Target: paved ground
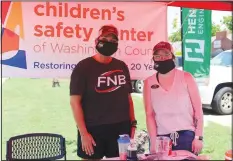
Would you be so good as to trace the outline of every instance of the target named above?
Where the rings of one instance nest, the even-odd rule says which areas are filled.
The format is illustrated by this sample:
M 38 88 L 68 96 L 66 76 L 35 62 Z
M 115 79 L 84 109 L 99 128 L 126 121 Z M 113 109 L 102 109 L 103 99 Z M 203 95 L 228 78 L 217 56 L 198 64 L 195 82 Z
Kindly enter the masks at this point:
M 207 126 L 209 121 L 217 123 L 223 126 L 231 127 L 232 129 L 232 115 L 218 115 L 213 112 L 213 111 L 208 109 L 204 109 L 204 126 Z
M 218 115 L 211 110 L 205 107 L 203 108 L 204 114 L 204 126 L 207 126 L 209 122 L 213 122 L 219 124 L 223 126 L 231 127 L 232 129 L 232 115 Z M 134 93 L 132 94 L 135 95 L 142 97 L 142 94 Z

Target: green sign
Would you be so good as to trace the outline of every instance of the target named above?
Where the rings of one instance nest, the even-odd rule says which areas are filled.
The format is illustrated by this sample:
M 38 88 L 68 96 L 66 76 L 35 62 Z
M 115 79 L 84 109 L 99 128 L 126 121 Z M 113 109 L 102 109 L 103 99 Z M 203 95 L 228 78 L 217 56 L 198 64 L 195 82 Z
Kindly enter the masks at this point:
M 183 68 L 184 70 L 189 72 L 195 77 L 198 82 L 205 82 L 209 78 L 210 66 L 211 44 L 211 28 L 212 24 L 211 17 L 211 12 L 210 10 L 198 9 L 182 8 L 182 20 L 183 24 L 182 29 L 182 52 L 184 60 L 184 64 Z

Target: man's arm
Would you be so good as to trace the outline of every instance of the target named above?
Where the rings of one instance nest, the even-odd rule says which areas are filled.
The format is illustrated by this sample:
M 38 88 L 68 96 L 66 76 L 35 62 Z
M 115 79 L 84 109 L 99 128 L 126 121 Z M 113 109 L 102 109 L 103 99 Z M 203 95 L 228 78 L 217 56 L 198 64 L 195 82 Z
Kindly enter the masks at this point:
M 150 90 L 148 85 L 148 81 L 146 80 L 145 79 L 144 84 L 143 93 L 144 105 L 146 116 L 146 120 L 147 128 L 150 138 L 151 147 L 150 151 L 153 152 L 155 151 L 155 145 L 157 134 L 157 127 L 155 119 L 155 113 L 152 107 L 151 103 L 151 99 Z
M 201 100 L 199 93 L 199 91 L 196 83 L 192 75 L 191 74 L 186 72 L 185 75 L 186 83 L 187 81 L 188 90 L 192 104 L 194 113 L 194 117 L 195 135 L 198 136 L 203 136 L 203 112 Z
M 81 95 L 74 95 L 70 96 L 70 104 L 72 108 L 73 114 L 76 124 L 76 125 L 78 128 L 81 135 L 82 136 L 87 133 L 86 124 L 85 124 L 83 112 L 81 104 Z
M 85 68 L 83 68 L 83 66 L 79 64 L 77 64 L 71 75 L 70 86 L 70 104 L 72 108 L 74 118 L 79 131 L 81 136 L 82 148 L 82 150 L 86 152 L 86 154 L 91 155 L 95 154 L 94 153 L 93 145 L 96 146 L 95 142 L 92 136 L 88 132 L 86 128 L 86 127 L 82 104 L 81 105 L 82 96 L 85 91 L 86 83 Z
M 132 121 L 136 120 L 135 119 L 134 106 L 131 94 L 128 95 L 130 107 L 129 106 L 130 117 L 131 122 Z
M 82 146 L 82 150 L 86 152 L 86 154 L 91 155 L 95 154 L 94 153 L 93 145 L 96 146 L 96 144 L 92 136 L 88 132 L 86 128 L 85 122 L 84 120 L 84 116 L 81 104 L 81 96 L 79 95 L 72 95 L 70 98 L 70 103 L 72 108 L 75 121 L 80 133 L 81 137 Z
M 87 133 L 83 111 L 82 105 L 81 103 L 83 92 L 84 94 L 86 84 L 85 73 L 84 74 L 85 69 L 82 64 L 79 63 L 72 72 L 70 82 L 70 104 L 72 108 L 74 118 L 77 126 L 79 130 L 81 135 Z
M 130 73 L 128 68 L 126 64 L 124 63 L 126 75 L 126 80 L 128 91 L 129 95 L 128 93 L 129 107 L 129 116 L 131 123 L 131 138 L 134 138 L 134 136 L 136 129 L 136 124 L 133 124 L 133 121 L 136 121 L 134 109 L 134 106 L 131 94 L 133 91 L 131 81 Z
M 134 108 L 133 101 L 131 95 L 131 94 L 128 95 L 129 101 L 129 105 L 130 103 L 129 109 L 130 119 L 131 123 L 136 120 L 135 117 Z M 135 133 L 136 129 L 136 125 L 133 125 L 131 129 L 131 138 L 134 138 Z
M 130 120 L 133 121 L 135 120 L 134 106 L 131 94 L 133 91 L 131 82 L 131 78 L 129 70 L 127 65 L 124 63 L 125 70 L 126 74 L 126 82 L 128 90 L 129 95 L 128 93 L 129 105 L 130 105 L 129 109 L 130 111 L 129 110 L 130 114 Z

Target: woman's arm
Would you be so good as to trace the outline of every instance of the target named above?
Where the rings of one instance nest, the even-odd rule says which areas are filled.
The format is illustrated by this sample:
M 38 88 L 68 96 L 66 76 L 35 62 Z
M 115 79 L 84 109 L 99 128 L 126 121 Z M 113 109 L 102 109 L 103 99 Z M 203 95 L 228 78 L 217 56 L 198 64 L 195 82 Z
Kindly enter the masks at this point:
M 144 82 L 143 95 L 144 101 L 144 105 L 146 116 L 146 120 L 147 128 L 150 138 L 150 152 L 155 152 L 155 145 L 157 133 L 155 117 L 155 113 L 152 107 L 151 102 L 151 98 L 150 89 L 148 85 L 148 81 L 146 79 Z
M 193 108 L 194 113 L 194 117 L 195 135 L 198 136 L 203 136 L 203 112 L 201 100 L 199 93 L 199 91 L 196 83 L 193 77 L 190 73 L 186 72 L 185 75 L 185 77 L 188 88 L 189 93 Z

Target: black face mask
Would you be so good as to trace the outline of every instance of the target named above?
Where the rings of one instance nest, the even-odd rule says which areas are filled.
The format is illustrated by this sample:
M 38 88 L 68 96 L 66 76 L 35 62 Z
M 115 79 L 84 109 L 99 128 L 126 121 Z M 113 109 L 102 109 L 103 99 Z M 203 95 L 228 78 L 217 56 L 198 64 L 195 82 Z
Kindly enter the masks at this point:
M 175 68 L 175 64 L 173 60 L 174 59 L 168 59 L 170 60 L 162 61 L 154 61 L 155 65 L 154 64 L 154 69 L 158 71 L 159 73 L 164 74 L 168 73 L 169 72 Z
M 118 43 L 109 42 L 105 41 L 101 41 L 99 40 L 96 46 L 96 50 L 101 54 L 105 56 L 110 56 L 112 55 L 117 51 L 118 47 Z

